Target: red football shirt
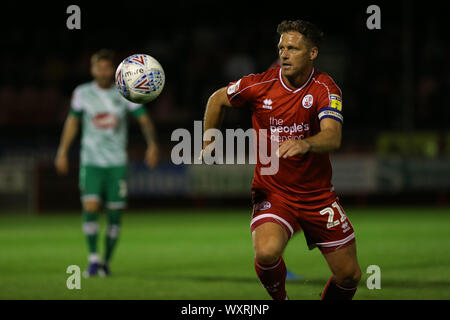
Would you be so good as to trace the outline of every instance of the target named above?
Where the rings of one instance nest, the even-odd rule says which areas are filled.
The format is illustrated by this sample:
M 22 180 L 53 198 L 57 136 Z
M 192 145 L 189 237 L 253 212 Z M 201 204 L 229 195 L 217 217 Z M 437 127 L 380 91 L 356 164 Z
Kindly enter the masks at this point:
M 305 84 L 301 88 L 291 89 L 285 84 L 281 76 L 281 68 L 277 66 L 262 73 L 245 76 L 239 80 L 228 85 L 227 92 L 230 103 L 235 107 L 248 106 L 253 111 L 252 118 L 253 127 L 257 132 L 261 129 L 265 129 L 269 156 L 271 148 L 268 144 L 271 140 L 281 142 L 287 139 L 302 139 L 317 134 L 320 130 L 320 119 L 331 118 L 342 123 L 342 92 L 330 76 L 314 68 Z M 279 169 L 277 173 L 272 175 L 261 175 L 261 168 L 270 166 L 262 164 L 258 156 L 252 187 L 253 191 L 269 192 L 282 197 L 286 201 L 307 208 L 319 207 L 326 201 L 332 201 L 336 196 L 331 182 L 332 170 L 328 153 L 316 153 L 310 152 L 306 154 L 279 160 Z M 256 138 L 257 148 L 259 148 L 258 138 Z

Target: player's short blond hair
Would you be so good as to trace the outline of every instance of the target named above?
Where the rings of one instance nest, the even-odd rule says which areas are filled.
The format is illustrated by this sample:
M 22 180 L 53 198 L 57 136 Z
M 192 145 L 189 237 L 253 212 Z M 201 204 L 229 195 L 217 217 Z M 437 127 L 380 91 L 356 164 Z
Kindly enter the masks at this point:
M 107 60 L 114 64 L 114 55 L 115 57 L 114 51 L 107 49 L 101 49 L 93 54 L 91 57 L 91 65 L 95 64 L 96 63 L 101 60 Z
M 284 20 L 278 25 L 277 29 L 277 33 L 281 35 L 282 34 L 291 31 L 296 31 L 302 34 L 310 43 L 313 46 L 319 47 L 324 35 L 323 33 L 317 26 L 310 22 L 302 20 L 294 20 L 296 21 L 288 20 Z

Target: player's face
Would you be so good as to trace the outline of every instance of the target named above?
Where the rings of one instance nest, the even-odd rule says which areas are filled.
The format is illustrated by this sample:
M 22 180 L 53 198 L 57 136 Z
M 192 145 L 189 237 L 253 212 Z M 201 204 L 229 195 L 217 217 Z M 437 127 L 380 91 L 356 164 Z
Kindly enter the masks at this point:
M 309 45 L 306 38 L 301 33 L 294 31 L 289 31 L 281 35 L 278 47 L 281 64 L 282 74 L 287 77 L 292 77 L 305 72 L 312 64 L 317 55 L 317 48 Z
M 114 68 L 112 62 L 109 60 L 104 59 L 100 59 L 92 65 L 91 70 L 92 75 L 95 80 L 100 87 L 103 88 L 110 88 L 113 82 L 114 72 Z

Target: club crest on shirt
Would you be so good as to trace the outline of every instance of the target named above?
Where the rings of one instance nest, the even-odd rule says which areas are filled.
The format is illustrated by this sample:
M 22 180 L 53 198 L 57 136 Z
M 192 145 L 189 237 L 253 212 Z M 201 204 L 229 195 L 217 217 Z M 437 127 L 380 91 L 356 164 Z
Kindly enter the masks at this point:
M 302 103 L 303 107 L 307 109 L 311 107 L 313 104 L 313 96 L 310 94 L 307 95 L 303 98 Z
M 258 208 L 258 210 L 266 210 L 270 208 L 271 207 L 271 203 L 268 201 L 261 201 L 263 202 L 259 203 Z

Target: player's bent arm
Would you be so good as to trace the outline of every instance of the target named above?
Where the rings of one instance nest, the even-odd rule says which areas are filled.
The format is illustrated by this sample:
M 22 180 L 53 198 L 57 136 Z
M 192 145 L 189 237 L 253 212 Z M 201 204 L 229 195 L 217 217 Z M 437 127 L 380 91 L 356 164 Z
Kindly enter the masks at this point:
M 209 129 L 214 128 L 219 128 L 223 120 L 224 114 L 224 107 L 230 107 L 232 106 L 229 100 L 226 92 L 228 88 L 224 87 L 219 89 L 212 94 L 208 100 L 204 116 L 204 133 Z M 205 148 L 213 141 L 203 141 L 203 148 Z
M 145 161 L 150 168 L 153 168 L 157 166 L 159 157 L 159 150 L 157 142 L 156 133 L 155 127 L 149 115 L 145 113 L 140 116 L 137 119 L 140 125 L 143 136 L 144 135 L 147 145 L 147 149 L 145 155 Z
M 315 135 L 309 137 L 305 139 L 299 140 L 290 139 L 281 143 L 277 152 L 279 157 L 286 158 L 310 152 L 323 153 L 334 151 L 340 148 L 341 140 L 341 135 L 342 125 L 338 121 L 328 118 L 324 118 L 320 123 L 321 131 Z
M 145 113 L 140 116 L 137 119 L 140 125 L 142 133 L 147 143 L 148 148 L 149 147 L 154 144 L 156 145 L 156 132 L 155 127 L 149 115 Z
M 66 155 L 72 143 L 78 132 L 79 128 L 79 119 L 76 115 L 69 114 L 65 122 L 62 133 L 60 143 L 57 154 L 60 155 Z
M 70 147 L 74 139 L 78 132 L 79 128 L 79 118 L 71 114 L 70 113 L 66 120 L 64 125 L 60 143 L 55 160 L 55 166 L 58 174 L 62 175 L 66 175 L 69 170 L 68 158 L 67 154 Z
M 303 140 L 311 145 L 309 151 L 313 152 L 322 153 L 335 151 L 339 149 L 341 145 L 342 135 L 342 124 L 334 119 L 329 118 L 325 118 L 320 121 L 320 132 L 313 136 L 309 137 Z

